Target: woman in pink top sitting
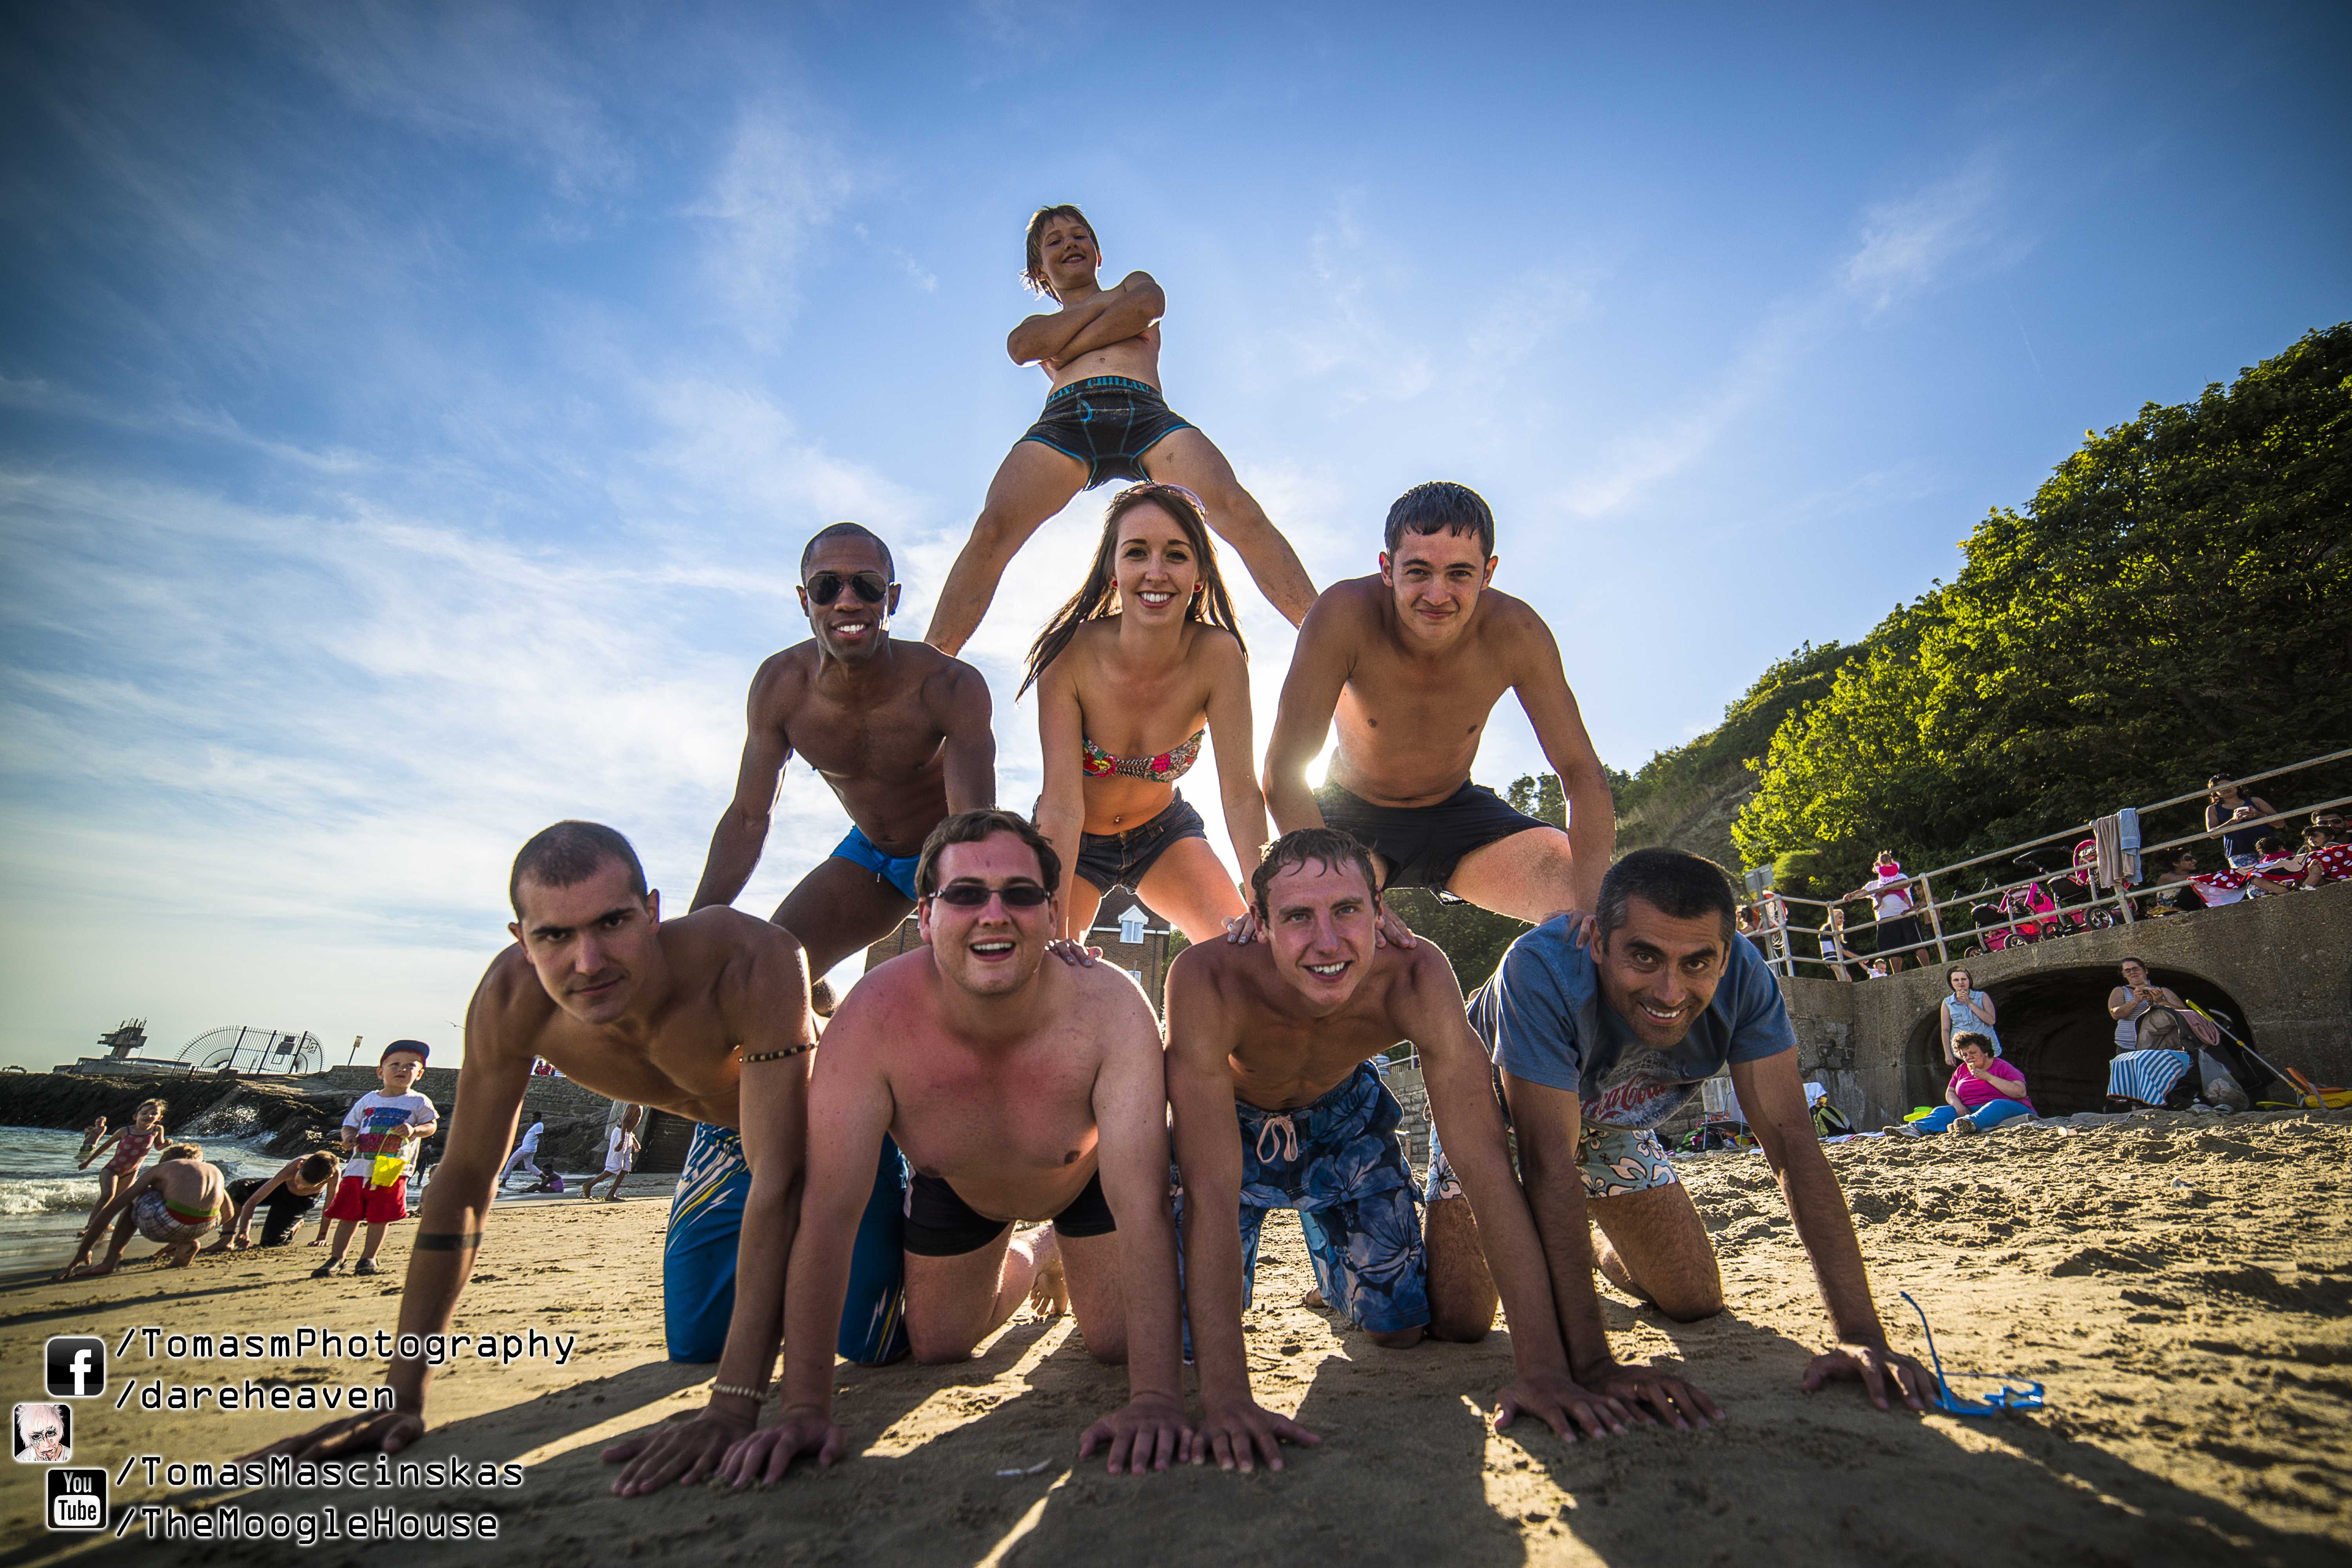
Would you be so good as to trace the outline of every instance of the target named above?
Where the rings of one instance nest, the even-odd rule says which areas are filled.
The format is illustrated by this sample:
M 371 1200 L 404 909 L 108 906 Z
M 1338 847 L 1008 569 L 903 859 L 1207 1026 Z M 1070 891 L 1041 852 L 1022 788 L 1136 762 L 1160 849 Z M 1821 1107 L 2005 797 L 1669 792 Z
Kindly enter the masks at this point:
M 2021 1071 L 1992 1055 L 1992 1042 L 1984 1034 L 1960 1030 L 1952 1040 L 1958 1059 L 1947 1089 L 1947 1105 L 1920 1120 L 1895 1130 L 1912 1136 L 1950 1131 L 1966 1133 L 1988 1131 L 2009 1120 L 2035 1115 Z
M 1037 687 L 1045 784 L 1035 822 L 1062 857 L 1061 933 L 1083 943 L 1104 896 L 1123 884 L 1196 942 L 1218 935 L 1245 910 L 1235 878 L 1255 868 L 1267 837 L 1266 814 L 1255 773 L 1246 656 L 1198 500 L 1178 486 L 1139 483 L 1112 500 L 1087 582 L 1055 614 L 1031 650 L 1024 689 Z M 1218 791 L 1235 866 L 1223 864 L 1206 839 L 1205 824 L 1175 786 L 1197 761 L 1204 738 L 1213 741 Z

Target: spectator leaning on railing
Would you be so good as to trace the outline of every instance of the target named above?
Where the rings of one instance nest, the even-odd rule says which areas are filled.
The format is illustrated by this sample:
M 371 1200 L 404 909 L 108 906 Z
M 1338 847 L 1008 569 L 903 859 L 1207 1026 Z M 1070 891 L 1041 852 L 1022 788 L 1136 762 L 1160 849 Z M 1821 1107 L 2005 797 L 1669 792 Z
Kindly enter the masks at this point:
M 1920 942 L 1916 915 L 1913 914 L 1915 879 L 1905 875 L 1891 851 L 1883 849 L 1876 854 L 1874 879 L 1839 900 L 1841 903 L 1866 897 L 1872 900 L 1876 918 L 1875 954 L 1885 962 L 1887 973 L 1903 969 L 1908 949 Z
M 2205 827 L 2221 837 L 2228 864 L 2240 868 L 2252 865 L 2258 858 L 2257 842 L 2265 831 L 2260 819 L 2276 815 L 2273 807 L 2263 798 L 2246 795 L 2227 774 L 2217 774 L 2209 779 L 2209 794 L 2205 815 Z

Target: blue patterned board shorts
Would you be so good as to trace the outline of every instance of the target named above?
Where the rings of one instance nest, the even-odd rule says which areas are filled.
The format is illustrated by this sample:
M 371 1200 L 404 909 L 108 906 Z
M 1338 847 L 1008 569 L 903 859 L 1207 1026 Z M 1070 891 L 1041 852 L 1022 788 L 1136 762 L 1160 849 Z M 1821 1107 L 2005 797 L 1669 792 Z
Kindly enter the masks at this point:
M 1244 1250 L 1244 1308 L 1251 1304 L 1262 1224 L 1269 1209 L 1296 1209 L 1324 1299 L 1368 1331 L 1389 1333 L 1429 1323 L 1426 1257 L 1411 1170 L 1396 1134 L 1402 1110 L 1368 1062 L 1328 1094 L 1305 1108 L 1280 1113 L 1237 1102 L 1244 1154 L 1239 1220 Z M 1182 1195 L 1179 1189 L 1176 1214 L 1181 1228 Z
M 1622 1129 L 1584 1122 L 1580 1123 L 1578 1162 L 1587 1199 L 1615 1196 L 1677 1184 L 1680 1179 L 1654 1129 Z M 1423 1190 L 1424 1202 L 1460 1197 L 1464 1194 L 1432 1125 L 1429 1169 Z
M 670 1360 L 689 1363 L 716 1363 L 723 1349 L 733 1306 L 740 1234 L 751 1178 L 738 1131 L 720 1126 L 698 1122 L 678 1183 L 665 1241 L 663 1274 L 666 1339 Z M 893 1140 L 883 1138 L 876 1183 L 859 1224 L 837 1340 L 838 1353 L 856 1363 L 880 1364 L 902 1357 L 908 1347 L 903 1320 L 903 1162 Z

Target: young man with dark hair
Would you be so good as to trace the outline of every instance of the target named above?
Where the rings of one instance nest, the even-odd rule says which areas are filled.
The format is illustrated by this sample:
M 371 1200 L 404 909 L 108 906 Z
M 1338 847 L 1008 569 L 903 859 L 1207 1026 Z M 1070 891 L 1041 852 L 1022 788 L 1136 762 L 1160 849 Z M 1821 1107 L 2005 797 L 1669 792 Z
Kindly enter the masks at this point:
M 1391 508 L 1378 575 L 1338 583 L 1323 594 L 1301 627 L 1265 762 L 1265 794 L 1277 833 L 1326 825 L 1348 830 L 1374 852 L 1386 886 L 1418 886 L 1534 923 L 1563 910 L 1590 910 L 1613 845 L 1613 805 L 1549 630 L 1530 605 L 1493 589 L 1495 519 L 1482 497 L 1458 483 L 1433 482 L 1412 489 Z M 1491 709 L 1506 690 L 1515 690 L 1569 802 L 1567 832 L 1519 813 L 1469 776 Z M 1337 720 L 1339 735 L 1325 786 L 1310 791 L 1306 776 Z
M 692 1422 L 662 1426 L 606 1450 L 607 1461 L 627 1463 L 614 1489 L 633 1493 L 705 1476 L 755 1421 L 769 1367 L 752 1346 L 773 1343 L 782 1305 L 782 1271 L 797 1220 L 812 1030 L 807 968 L 799 942 L 774 924 L 721 907 L 667 921 L 625 838 L 594 824 L 563 824 L 527 844 L 513 873 L 515 942 L 491 962 L 468 1006 L 460 1085 L 445 1157 L 425 1198 L 396 1322 L 402 1335 L 446 1331 L 478 1256 L 534 1060 L 542 1058 L 583 1088 L 612 1099 L 667 1110 L 699 1124 L 666 1233 L 663 1279 L 667 1341 L 673 1360 L 719 1363 L 710 1405 Z M 423 1434 L 429 1371 L 425 1362 L 394 1357 L 387 1373 L 395 1407 L 331 1422 L 269 1449 L 308 1459 L 404 1448 Z M 900 1353 L 895 1242 L 882 1268 L 866 1260 L 824 1351 L 871 1363 Z M 593 860 L 555 852 L 562 845 L 619 845 Z
M 1058 310 L 1027 318 L 1008 336 L 1007 352 L 1016 364 L 1036 363 L 1054 386 L 1039 419 L 1014 447 L 992 479 L 972 533 L 952 566 L 926 638 L 948 653 L 959 652 L 983 617 L 1006 564 L 1029 536 L 1079 492 L 1115 479 L 1180 485 L 1198 496 L 1212 529 L 1238 551 L 1262 592 L 1296 626 L 1314 600 L 1314 589 L 1294 551 L 1236 478 L 1225 458 L 1199 430 L 1170 411 L 1160 393 L 1159 362 L 1164 293 L 1150 275 L 1138 270 L 1107 289 L 1097 281 L 1102 255 L 1090 225 L 1076 206 L 1063 205 L 1039 208 L 1028 224 L 1024 282 L 1057 303 Z
M 844 1433 L 831 1419 L 835 1355 L 821 1329 L 838 1314 L 851 1263 L 849 1240 L 877 1151 L 888 1134 L 915 1167 L 905 1226 L 906 1322 L 915 1355 L 928 1363 L 959 1363 L 1013 1312 L 1044 1272 L 1059 1269 L 1088 1353 L 1129 1367 L 1130 1403 L 1084 1435 L 1081 1456 L 1108 1441 L 1111 1471 L 1160 1469 L 1185 1457 L 1191 1427 L 1183 1415 L 1161 1045 L 1150 1005 L 1130 980 L 1109 969 L 1045 962 L 1057 919 L 1058 856 L 1030 823 L 1007 812 L 951 816 L 927 840 L 917 876 L 922 947 L 868 971 L 830 1019 L 810 1085 L 808 1180 L 786 1282 L 782 1417 L 731 1450 L 719 1473 L 739 1484 L 780 1479 L 798 1453 L 832 1464 L 844 1451 Z M 778 1342 L 772 1327 L 758 1345 L 761 1375 Z M 1014 1221 L 1053 1222 L 1015 1238 Z
M 1933 1385 L 1916 1362 L 1888 1350 L 1846 1205 L 1819 1143 L 1799 1074 L 1795 1035 L 1776 983 L 1756 949 L 1735 932 L 1730 879 L 1712 862 L 1678 851 L 1654 847 L 1629 853 L 1606 873 L 1589 945 L 1561 919 L 1521 935 L 1470 1005 L 1470 1022 L 1491 1049 L 1515 1132 L 1523 1179 L 1549 1262 L 1573 1378 L 1589 1390 L 1695 1418 L 1718 1415 L 1711 1400 L 1667 1368 L 1622 1366 L 1611 1354 L 1591 1278 L 1593 1269 L 1680 1322 L 1720 1312 L 1723 1287 L 1707 1233 L 1654 1131 L 1727 1064 L 1744 1118 L 1759 1140 L 1811 1259 L 1835 1331 L 1834 1347 L 1813 1359 L 1801 1379 L 1807 1392 L 1836 1378 L 1859 1378 L 1882 1409 L 1889 1385 L 1915 1410 Z M 1459 1202 L 1445 1152 L 1433 1138 L 1428 1187 L 1433 1231 L 1443 1205 Z M 1587 1218 L 1605 1238 L 1595 1256 Z
M 1250 882 L 1260 939 L 1244 946 L 1216 942 L 1187 948 L 1169 970 L 1167 1077 L 1182 1191 L 1179 1202 L 1190 1320 L 1205 1415 L 1193 1448 L 1225 1468 L 1283 1468 L 1278 1443 L 1320 1441 L 1295 1422 L 1264 1410 L 1253 1398 L 1242 1331 L 1265 1215 L 1273 1208 L 1297 1209 L 1322 1296 L 1385 1348 L 1408 1348 L 1423 1336 L 1475 1341 L 1491 1326 L 1494 1300 L 1475 1321 L 1432 1321 L 1446 1271 L 1474 1268 L 1482 1286 L 1489 1275 L 1468 1226 L 1424 1244 L 1410 1168 L 1395 1134 L 1402 1112 L 1371 1062 L 1402 1038 L 1416 1043 L 1434 1117 L 1450 1136 L 1503 1290 L 1517 1376 L 1499 1395 L 1497 1427 L 1525 1409 L 1566 1435 L 1572 1421 L 1591 1435 L 1622 1426 L 1623 1409 L 1570 1382 L 1539 1240 L 1513 1173 L 1484 1051 L 1465 1021 L 1462 995 L 1447 960 L 1433 943 L 1380 945 L 1373 867 L 1362 847 L 1339 829 L 1308 827 L 1269 845 Z

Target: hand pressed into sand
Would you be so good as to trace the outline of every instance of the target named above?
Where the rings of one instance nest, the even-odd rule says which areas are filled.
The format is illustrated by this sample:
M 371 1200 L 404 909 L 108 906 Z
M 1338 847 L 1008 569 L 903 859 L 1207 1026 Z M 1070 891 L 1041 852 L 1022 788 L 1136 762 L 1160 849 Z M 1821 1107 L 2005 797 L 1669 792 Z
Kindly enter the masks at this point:
M 1581 1382 L 1596 1393 L 1615 1400 L 1638 1419 L 1683 1430 L 1706 1427 L 1727 1417 L 1706 1394 L 1669 1368 L 1648 1364 L 1632 1365 L 1612 1363 L 1584 1373 Z
M 1283 1441 L 1307 1447 L 1320 1444 L 1320 1436 L 1289 1418 L 1265 1409 L 1244 1392 L 1236 1396 L 1204 1400 L 1204 1419 L 1191 1439 L 1189 1459 L 1196 1466 L 1213 1459 L 1222 1470 L 1253 1471 L 1259 1458 L 1273 1471 L 1285 1468 L 1278 1447 Z
M 1078 1458 L 1089 1458 L 1099 1443 L 1108 1445 L 1108 1473 L 1141 1475 L 1152 1470 L 1163 1471 L 1189 1452 L 1194 1430 L 1185 1415 L 1181 1398 L 1163 1394 L 1143 1393 L 1135 1394 L 1126 1405 L 1091 1426 L 1079 1440 Z
M 1564 1440 L 1576 1441 L 1579 1427 L 1586 1437 L 1595 1438 L 1627 1430 L 1628 1410 L 1614 1397 L 1559 1373 L 1528 1373 L 1498 1391 L 1494 1419 L 1494 1429 L 1500 1432 L 1522 1413 L 1538 1417 Z
M 751 1405 L 751 1402 L 722 1395 L 688 1422 L 665 1425 L 604 1449 L 602 1462 L 627 1466 L 610 1489 L 614 1496 L 638 1496 L 656 1491 L 673 1483 L 694 1486 L 719 1469 L 723 1459 L 745 1438 L 756 1423 L 756 1405 L 749 1412 L 719 1406 L 722 1398 L 730 1405 Z
M 420 1410 L 397 1408 L 364 1415 L 345 1417 L 261 1448 L 242 1458 L 249 1460 L 286 1455 L 299 1462 L 315 1462 L 356 1453 L 397 1453 L 422 1436 L 426 1427 Z
M 1810 1394 L 1832 1381 L 1860 1380 L 1875 1406 L 1883 1411 L 1890 1408 L 1886 1387 L 1891 1379 L 1908 1407 L 1915 1411 L 1925 1411 L 1924 1398 L 1935 1386 L 1931 1373 L 1912 1357 L 1890 1351 L 1884 1345 L 1848 1341 L 1812 1359 L 1801 1382 L 1801 1390 Z
M 770 1486 L 782 1480 L 795 1457 L 813 1453 L 820 1465 L 830 1467 L 840 1459 L 846 1447 L 842 1428 L 814 1405 L 788 1407 L 776 1424 L 741 1437 L 728 1449 L 718 1469 L 719 1478 L 738 1490 L 753 1484 Z

